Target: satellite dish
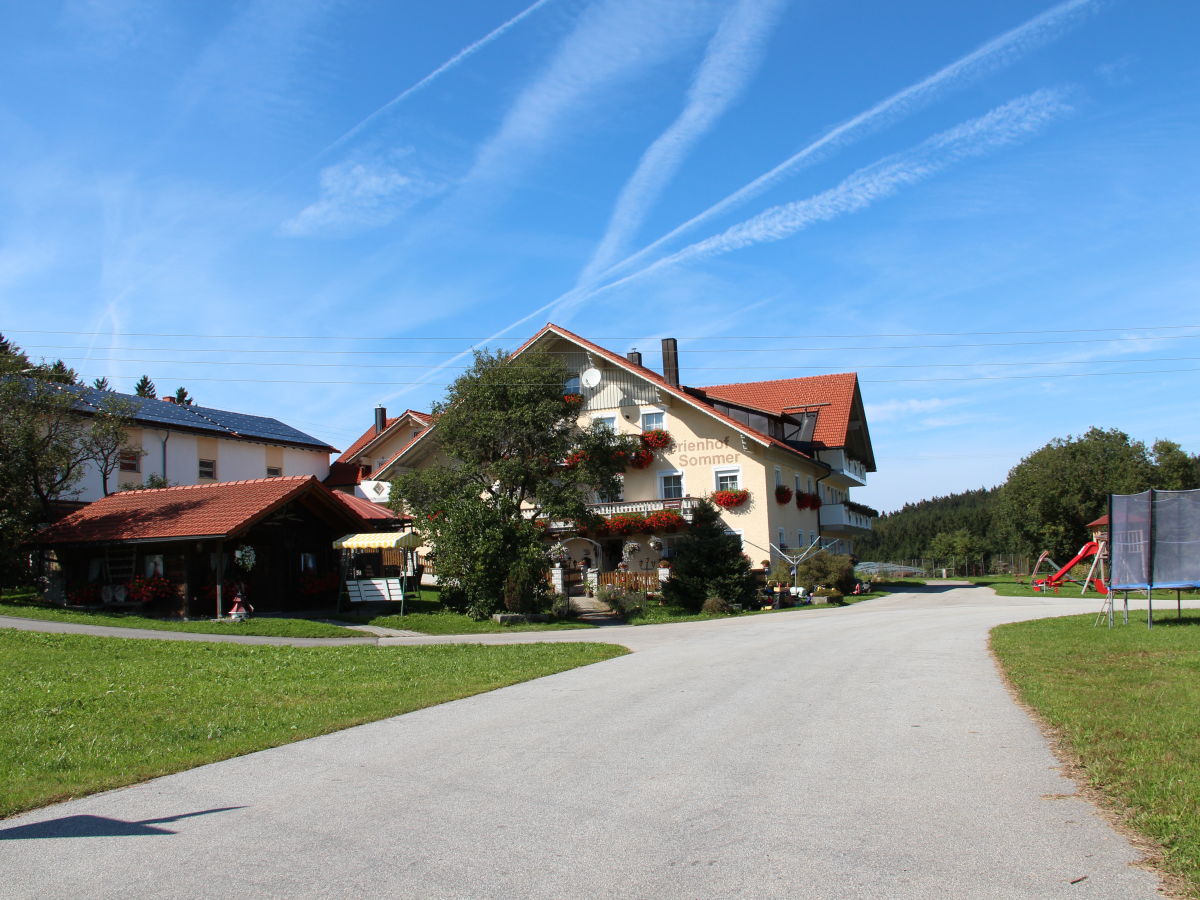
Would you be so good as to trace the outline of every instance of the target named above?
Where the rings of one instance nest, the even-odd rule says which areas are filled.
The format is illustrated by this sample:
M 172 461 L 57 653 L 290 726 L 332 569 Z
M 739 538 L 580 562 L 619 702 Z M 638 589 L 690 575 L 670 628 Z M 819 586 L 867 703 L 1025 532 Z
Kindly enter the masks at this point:
M 580 376 L 580 381 L 583 386 L 590 389 L 596 387 L 601 381 L 602 375 L 599 369 L 594 367 L 589 367 L 582 372 Z

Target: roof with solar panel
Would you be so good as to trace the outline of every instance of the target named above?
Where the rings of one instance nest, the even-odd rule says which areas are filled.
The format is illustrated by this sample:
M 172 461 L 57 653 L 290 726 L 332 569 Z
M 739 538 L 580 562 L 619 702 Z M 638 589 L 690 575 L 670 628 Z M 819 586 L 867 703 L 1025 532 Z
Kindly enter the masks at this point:
M 337 450 L 322 441 L 272 418 L 193 405 L 183 405 L 166 398 L 150 398 L 81 386 L 62 384 L 54 387 L 76 395 L 76 406 L 82 413 L 97 413 L 107 398 L 118 398 L 133 405 L 130 418 L 140 425 L 164 427 L 211 434 L 223 437 L 294 446 L 332 452 Z

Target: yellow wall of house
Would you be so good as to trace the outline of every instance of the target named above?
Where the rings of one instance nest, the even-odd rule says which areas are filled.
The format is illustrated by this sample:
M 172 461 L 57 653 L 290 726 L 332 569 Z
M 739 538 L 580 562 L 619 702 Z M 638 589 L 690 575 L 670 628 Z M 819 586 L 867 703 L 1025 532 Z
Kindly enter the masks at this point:
M 804 488 L 809 477 L 815 481 L 825 470 L 782 448 L 761 446 L 732 427 L 707 413 L 663 392 L 654 403 L 628 403 L 620 406 L 594 407 L 588 401 L 579 419 L 580 427 L 589 427 L 596 418 L 612 418 L 619 434 L 640 434 L 642 413 L 664 412 L 664 427 L 674 439 L 668 450 L 658 452 L 653 463 L 645 470 L 628 469 L 625 474 L 625 501 L 651 500 L 660 498 L 660 475 L 669 472 L 682 472 L 685 497 L 709 497 L 716 489 L 716 472 L 721 469 L 738 468 L 740 486 L 751 494 L 744 506 L 720 511 L 727 527 L 742 534 L 745 551 L 756 566 L 769 557 L 771 543 L 779 544 L 779 528 L 783 528 L 787 546 L 795 549 L 800 542 L 799 531 L 805 532 L 805 545 L 812 540 L 818 528 L 817 511 L 797 509 L 794 498 L 784 505 L 775 499 L 775 467 L 779 465 L 784 485 L 794 488 L 794 476 L 799 472 Z

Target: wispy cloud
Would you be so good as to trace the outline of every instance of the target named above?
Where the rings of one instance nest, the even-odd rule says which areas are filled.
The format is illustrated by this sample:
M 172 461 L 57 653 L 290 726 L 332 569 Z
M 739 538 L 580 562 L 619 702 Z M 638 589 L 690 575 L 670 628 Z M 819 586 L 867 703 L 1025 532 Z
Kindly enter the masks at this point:
M 589 283 L 615 261 L 644 220 L 647 213 L 678 169 L 689 150 L 713 125 L 744 90 L 758 67 L 766 40 L 788 0 L 741 0 L 730 8 L 711 40 L 689 90 L 685 107 L 674 121 L 646 150 L 633 174 L 622 188 L 606 230 L 595 252 L 579 278 L 579 283 Z
M 181 84 L 179 91 L 180 100 L 176 113 L 180 118 L 201 104 L 232 118 L 273 115 L 297 105 L 295 82 L 309 71 L 301 65 L 303 59 L 322 43 L 321 26 L 338 5 L 337 0 L 254 0 L 243 6 L 234 18 L 207 46 Z
M 866 403 L 866 409 L 869 420 L 874 424 L 901 419 L 909 419 L 917 415 L 939 412 L 965 402 L 963 399 L 930 397 L 926 399 L 914 398 L 895 399 L 876 403 Z
M 387 224 L 419 200 L 432 196 L 441 190 L 441 185 L 422 175 L 404 172 L 394 166 L 379 160 L 349 161 L 325 168 L 320 175 L 321 197 L 282 225 L 284 233 L 294 236 L 306 236 L 335 234 L 346 235 L 364 229 Z
M 552 0 L 538 0 L 485 35 L 460 50 L 428 74 L 395 96 L 363 119 L 319 152 L 315 158 L 319 158 L 352 140 L 408 98 L 424 89 L 441 76 L 496 40 Z
M 816 223 L 856 212 L 892 195 L 904 187 L 919 183 L 955 164 L 1022 140 L 1072 110 L 1069 89 L 1044 89 L 1016 99 L 981 116 L 932 137 L 908 152 L 898 154 L 855 172 L 836 187 L 806 199 L 775 206 L 712 237 L 700 241 L 604 287 L 605 291 L 671 266 L 724 254 L 749 246 L 782 240 Z
M 909 86 L 835 127 L 778 165 L 614 266 L 608 274 L 625 271 L 650 257 L 666 244 L 761 194 L 783 180 L 822 159 L 838 148 L 896 121 L 927 105 L 949 91 L 1012 63 L 1058 36 L 1097 4 L 1099 0 L 1065 0 L 1018 26 L 996 37 L 924 79 Z
M 546 315 L 554 317 L 606 289 L 601 283 L 605 276 L 616 276 L 642 265 L 670 241 L 761 193 L 790 175 L 859 137 L 901 118 L 932 102 L 944 93 L 1015 61 L 1058 36 L 1079 18 L 1097 5 L 1098 0 L 1066 0 L 991 40 L 924 79 L 905 88 L 834 128 L 778 165 L 665 235 L 601 273 L 595 274 L 590 284 L 581 280 L 575 287 L 514 321 L 491 338 L 495 340 L 527 322 Z
M 490 185 L 524 167 L 577 129 L 567 129 L 564 123 L 576 121 L 600 95 L 668 60 L 709 32 L 717 5 L 676 0 L 605 0 L 584 13 L 572 34 L 565 39 L 538 78 L 518 96 L 496 133 L 483 144 L 464 182 L 467 186 L 481 181 Z

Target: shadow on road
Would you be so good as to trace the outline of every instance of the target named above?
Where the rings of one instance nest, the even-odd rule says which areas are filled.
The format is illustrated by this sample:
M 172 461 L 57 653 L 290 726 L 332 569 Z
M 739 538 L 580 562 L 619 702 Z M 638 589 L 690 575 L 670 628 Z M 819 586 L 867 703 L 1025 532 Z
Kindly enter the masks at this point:
M 971 582 L 954 582 L 943 584 L 906 584 L 902 587 L 891 589 L 891 593 L 912 593 L 931 594 L 942 593 L 963 588 L 971 588 L 981 586 Z
M 172 835 L 177 832 L 153 826 L 193 817 L 245 808 L 238 806 L 212 809 L 166 817 L 131 822 L 92 815 L 77 815 L 0 830 L 0 840 L 126 836 Z

